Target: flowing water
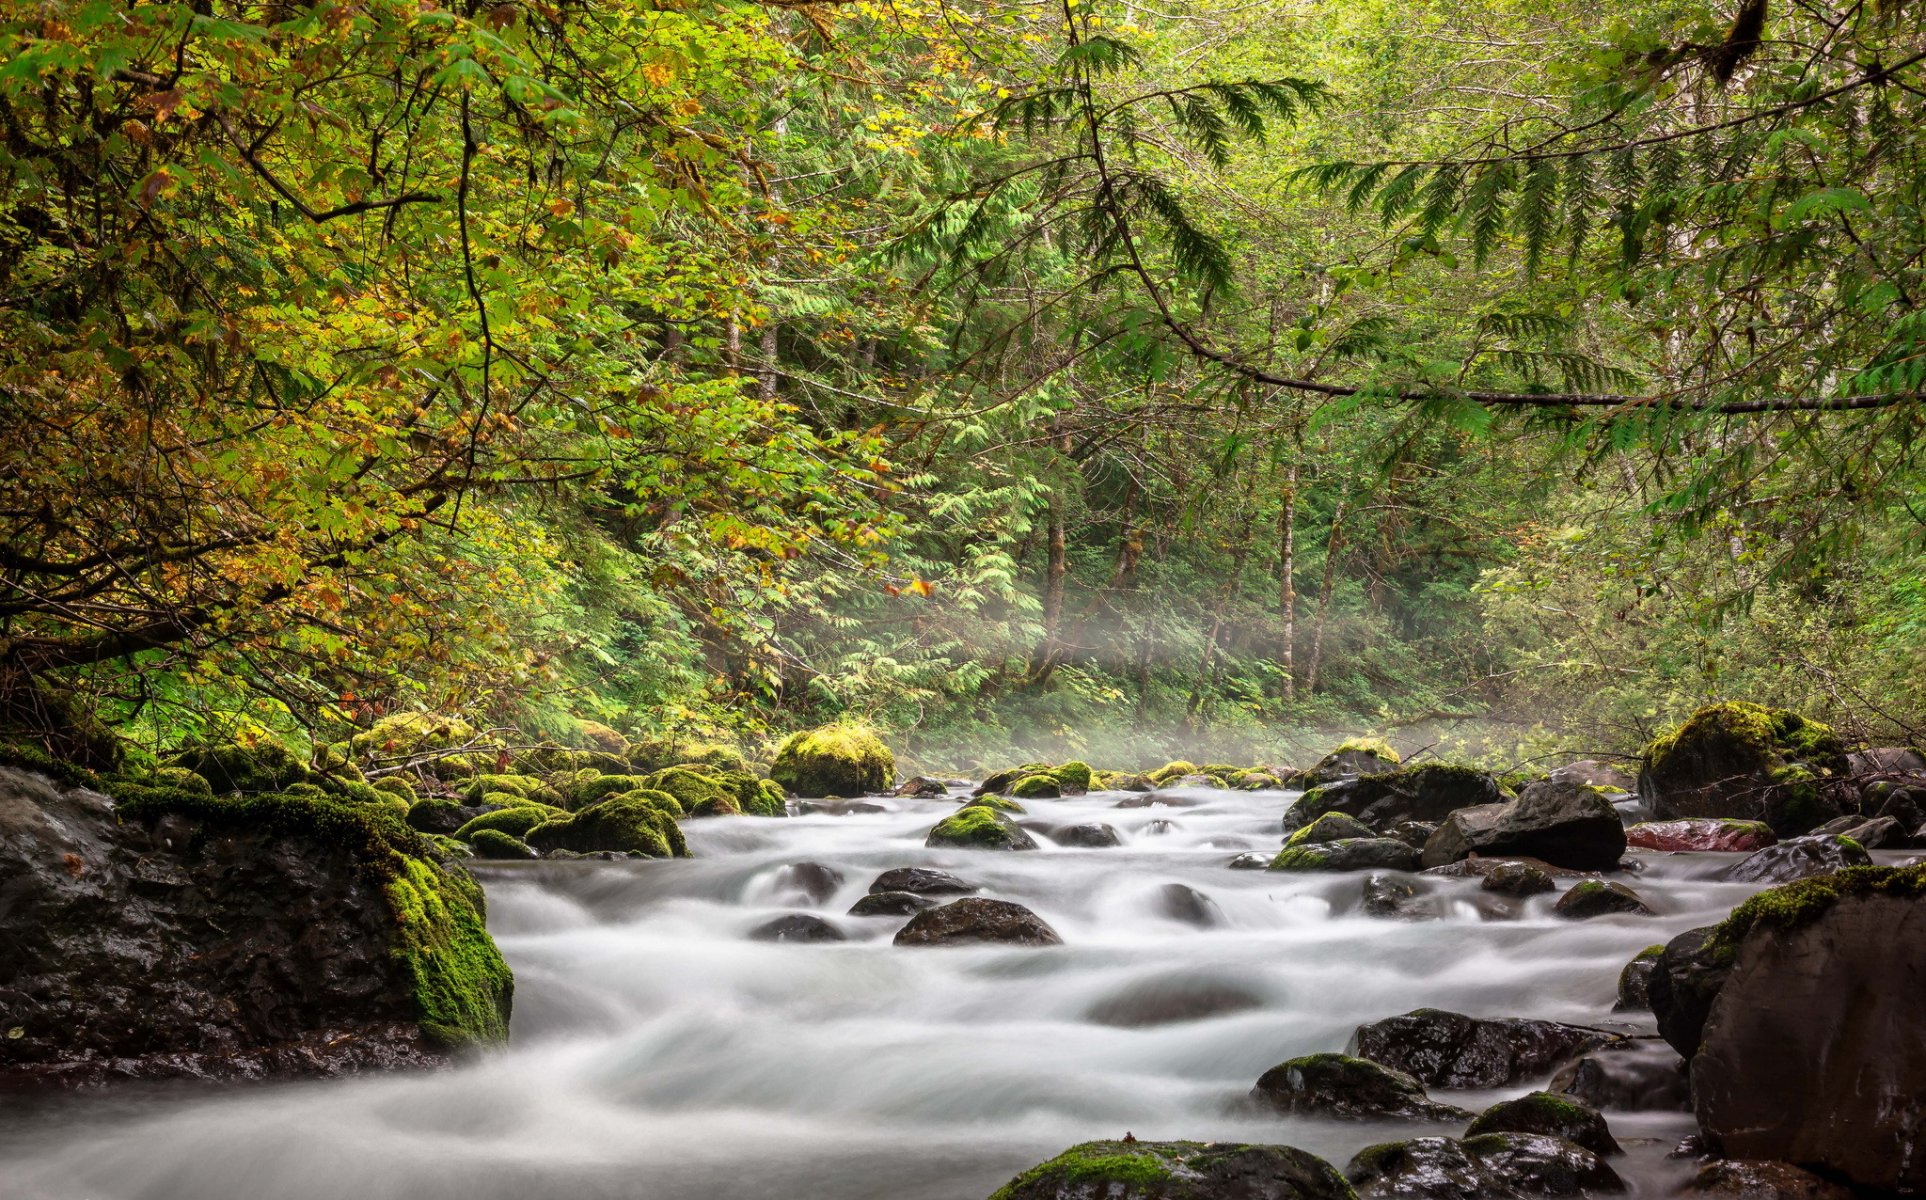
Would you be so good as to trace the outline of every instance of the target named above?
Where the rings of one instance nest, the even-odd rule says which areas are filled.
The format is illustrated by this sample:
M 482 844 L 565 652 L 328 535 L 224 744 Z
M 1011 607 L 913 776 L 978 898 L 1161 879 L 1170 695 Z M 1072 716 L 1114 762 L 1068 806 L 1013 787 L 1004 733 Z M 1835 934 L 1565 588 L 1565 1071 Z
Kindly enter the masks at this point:
M 1364 1144 L 1458 1129 L 1405 1123 L 1342 1123 L 1253 1113 L 1239 1103 L 1262 1071 L 1294 1055 L 1343 1048 L 1355 1025 L 1425 1005 L 1475 1014 L 1609 1023 L 1611 1011 L 1619 968 L 1642 947 L 1719 918 L 1753 889 L 1706 880 L 1733 855 L 1635 855 L 1644 870 L 1631 881 L 1661 915 L 1564 922 L 1541 895 L 1497 914 L 1474 880 L 1424 880 L 1436 920 L 1386 920 L 1360 912 L 1361 875 L 1287 875 L 1226 869 L 1236 851 L 1275 849 L 1290 794 L 1187 791 L 1156 807 L 1117 808 L 1121 793 L 1026 803 L 1038 828 L 1104 820 L 1122 834 L 1122 847 L 1006 853 L 925 849 L 924 834 L 957 800 L 881 800 L 882 812 L 690 821 L 691 861 L 487 865 L 490 923 L 518 977 L 511 1049 L 445 1072 L 233 1088 L 146 1087 L 51 1100 L 0 1100 L 0 1198 L 7 1200 L 508 1200 L 627 1197 L 643 1200 L 981 1200 L 1016 1172 L 1081 1140 L 1123 1136 L 1295 1143 L 1342 1166 Z M 890 941 L 903 919 L 843 916 L 883 869 L 938 866 L 1035 910 L 1064 937 L 1063 948 L 895 948 Z M 1612 1114 L 1627 1156 L 1614 1162 L 1643 1195 L 1662 1195 L 1685 1168 L 1664 1154 L 1691 1126 L 1686 1114 Z M 1202 982 L 1248 993 L 1245 1007 L 1203 1019 L 1132 1028 L 1121 1014 Z M 827 916 L 849 935 L 846 944 L 774 944 L 746 938 L 759 923 L 801 909 Z M 797 887 L 799 862 L 831 866 L 844 882 L 819 902 Z M 1169 884 L 1207 895 L 1204 929 L 1171 914 Z M 1433 1092 L 1471 1110 L 1544 1081 L 1498 1093 Z

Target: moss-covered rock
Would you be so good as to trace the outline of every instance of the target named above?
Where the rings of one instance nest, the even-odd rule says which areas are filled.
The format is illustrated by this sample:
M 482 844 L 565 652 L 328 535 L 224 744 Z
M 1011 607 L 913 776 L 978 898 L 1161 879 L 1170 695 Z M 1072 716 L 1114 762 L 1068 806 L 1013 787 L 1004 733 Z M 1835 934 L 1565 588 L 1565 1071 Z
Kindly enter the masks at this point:
M 1076 792 L 1088 791 L 1092 783 L 1093 772 L 1089 765 L 1079 760 L 1072 760 L 1056 766 L 1052 771 L 1063 788 Z
M 1645 748 L 1638 782 L 1639 792 L 1660 820 L 1714 816 L 1765 821 L 1780 838 L 1800 835 L 1840 814 L 1830 781 L 1846 769 L 1844 745 L 1831 728 L 1795 713 L 1737 701 L 1704 707 L 1676 729 L 1654 740 Z
M 532 803 L 484 813 L 468 821 L 454 832 L 453 837 L 463 842 L 473 842 L 475 834 L 488 830 L 498 831 L 518 839 L 542 823 L 565 815 L 563 809 Z
M 1026 815 L 1026 810 L 1019 802 L 996 795 L 986 795 L 965 801 L 960 807 L 981 807 L 1004 813 L 1016 815 Z
M 1336 812 L 1327 812 L 1293 833 L 1286 839 L 1285 846 L 1290 847 L 1319 844 L 1349 838 L 1372 838 L 1378 836 L 1371 828 L 1347 814 Z
M 427 798 L 416 801 L 408 807 L 405 820 L 407 825 L 417 831 L 425 833 L 452 833 L 475 814 L 475 810 L 452 800 L 436 798 Z
M 1605 1118 L 1595 1109 L 1569 1096 L 1538 1090 L 1514 1099 L 1503 1101 L 1485 1110 L 1467 1129 L 1466 1138 L 1492 1133 L 1520 1133 L 1556 1137 L 1580 1146 L 1600 1157 L 1620 1154 L 1620 1148 L 1611 1134 Z
M 676 799 L 685 813 L 692 816 L 734 815 L 742 810 L 733 793 L 718 780 L 685 767 L 671 767 L 644 777 L 642 781 L 647 788 L 668 793 Z
M 494 860 L 525 860 L 539 857 L 539 853 L 511 833 L 495 829 L 479 829 L 468 840 L 476 857 Z
M 687 848 L 677 821 L 660 804 L 645 796 L 630 793 L 603 799 L 576 812 L 557 816 L 533 828 L 524 838 L 530 846 L 543 851 L 561 850 L 577 853 L 611 852 L 659 858 L 687 856 Z
M 632 790 L 637 786 L 637 777 L 625 775 L 605 775 L 596 770 L 577 773 L 566 794 L 568 801 L 566 807 L 581 808 L 609 796 Z
M 1333 841 L 1284 847 L 1271 861 L 1268 870 L 1292 872 L 1344 872 L 1362 870 L 1416 870 L 1420 860 L 1419 852 L 1404 842 L 1388 838 L 1342 838 Z
M 601 722 L 583 719 L 579 721 L 577 732 L 582 743 L 589 748 L 603 753 L 626 757 L 631 749 L 629 739 L 615 729 Z
M 853 797 L 886 791 L 894 781 L 895 767 L 891 751 L 872 730 L 854 725 L 832 725 L 793 734 L 779 746 L 769 776 L 790 792 L 803 798 Z
M 565 798 L 536 776 L 497 774 L 481 774 L 467 781 L 461 789 L 463 795 L 472 801 L 479 800 L 488 793 L 506 792 L 560 807 L 564 806 Z
M 355 734 L 348 741 L 356 758 L 401 758 L 468 745 L 478 740 L 476 728 L 459 718 L 434 713 L 406 712 L 383 717 L 366 730 Z
M 1184 1142 L 1148 1142 L 1133 1140 L 1083 1143 L 1009 1181 L 990 1200 L 1242 1200 L 1261 1194 L 1269 1200 L 1353 1200 L 1355 1193 L 1333 1167 L 1309 1153 L 1287 1146 Z
M 1286 811 L 1283 827 L 1286 832 L 1294 831 L 1326 812 L 1343 812 L 1380 831 L 1405 821 L 1441 823 L 1457 810 L 1478 805 L 1503 802 L 1507 797 L 1492 775 L 1458 764 L 1429 763 L 1407 768 L 1386 767 L 1374 773 L 1348 776 L 1313 786 Z
M 1253 1099 L 1285 1112 L 1351 1119 L 1401 1118 L 1452 1121 L 1468 1119 L 1472 1114 L 1456 1107 L 1432 1102 L 1416 1078 L 1371 1061 L 1334 1053 L 1321 1053 L 1299 1057 L 1274 1066 L 1260 1077 L 1253 1089 Z
M 1056 775 L 1049 773 L 1038 773 L 1021 778 L 1010 788 L 1010 795 L 1019 799 L 1044 798 L 1055 798 L 1062 795 L 1062 786 Z
M 1201 769 L 1195 764 L 1186 760 L 1174 760 L 1155 770 L 1148 773 L 1147 777 L 1152 784 L 1159 786 L 1169 785 L 1187 776 L 1199 774 Z
M 787 817 L 787 798 L 780 785 L 747 771 L 727 770 L 713 777 L 718 785 L 733 797 L 739 812 L 750 815 L 770 817 Z
M 390 774 L 375 778 L 370 785 L 378 790 L 396 797 L 409 804 L 419 798 L 417 790 L 412 780 L 402 774 Z
M 249 743 L 233 742 L 190 745 L 174 756 L 172 764 L 199 775 L 218 793 L 259 793 L 281 791 L 296 783 L 311 783 L 316 776 L 306 763 L 289 748 L 269 737 Z
M 931 829 L 926 839 L 926 845 L 933 848 L 942 847 L 999 850 L 1032 850 L 1037 848 L 1034 840 L 1006 816 L 988 807 L 970 805 L 944 819 Z
M 1039 762 L 1031 762 L 997 771 L 987 775 L 974 791 L 974 795 L 1007 794 L 1019 780 L 1035 775 L 1046 774 L 1054 770 L 1050 764 Z

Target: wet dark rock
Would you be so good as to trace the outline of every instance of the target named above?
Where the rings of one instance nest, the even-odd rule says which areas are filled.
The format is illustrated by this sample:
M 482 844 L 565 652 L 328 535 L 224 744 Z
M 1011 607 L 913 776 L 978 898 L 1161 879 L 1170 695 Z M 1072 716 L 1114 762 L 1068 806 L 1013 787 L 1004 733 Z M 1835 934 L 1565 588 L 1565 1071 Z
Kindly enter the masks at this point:
M 1262 998 L 1254 992 L 1230 981 L 1187 975 L 1170 975 L 1132 983 L 1115 995 L 1097 1003 L 1085 1014 L 1088 1020 L 1108 1026 L 1135 1028 L 1190 1022 L 1262 1007 Z
M 1161 912 L 1172 919 L 1201 928 L 1214 927 L 1224 923 L 1224 915 L 1220 907 L 1209 896 L 1186 885 L 1178 883 L 1167 883 L 1158 890 L 1158 904 Z
M 1619 768 L 1592 760 L 1580 760 L 1552 770 L 1549 777 L 1556 782 L 1574 782 L 1585 786 L 1601 788 L 1608 791 L 1626 793 L 1635 791 L 1637 784 L 1635 775 Z
M 839 816 L 883 813 L 889 811 L 886 806 L 865 800 L 805 800 L 796 801 L 797 811 L 803 815 L 824 815 Z
M 1621 1035 L 1595 1028 L 1522 1018 L 1481 1019 L 1437 1009 L 1425 1008 L 1360 1026 L 1351 1039 L 1351 1053 L 1409 1074 L 1426 1085 L 1459 1088 L 1496 1088 L 1545 1075 L 1573 1055 L 1620 1039 Z
M 1287 830 L 1286 846 L 1294 846 L 1326 843 L 1342 839 L 1371 838 L 1378 836 L 1373 829 L 1354 818 L 1340 812 L 1326 812 L 1301 828 Z
M 1401 1118 L 1446 1121 L 1466 1120 L 1471 1114 L 1455 1107 L 1430 1101 L 1420 1081 L 1405 1073 L 1372 1061 L 1326 1052 L 1292 1059 L 1271 1068 L 1257 1080 L 1252 1098 L 1284 1112 L 1357 1119 Z
M 790 865 L 780 871 L 778 887 L 801 893 L 812 902 L 821 903 L 832 897 L 845 881 L 843 874 L 838 870 L 819 863 L 804 862 Z
M 1397 772 L 1401 760 L 1387 744 L 1362 742 L 1341 747 L 1322 758 L 1311 767 L 1291 775 L 1288 782 L 1291 787 L 1310 789 L 1356 777 L 1364 777 Z
M 1647 980 L 1647 993 L 1660 1036 L 1688 1060 L 1697 1052 L 1712 1005 L 1732 965 L 1709 941 L 1718 928 L 1709 926 L 1686 931 L 1666 942 Z
M 1572 920 L 1582 920 L 1611 915 L 1632 915 L 1651 916 L 1656 914 L 1634 890 L 1620 883 L 1595 880 L 1584 880 L 1572 886 L 1553 906 L 1553 912 L 1560 917 Z
M 817 943 L 846 941 L 846 936 L 839 928 L 818 915 L 806 913 L 791 913 L 776 918 L 756 927 L 748 936 L 751 940 L 788 943 Z
M 1755 1160 L 1715 1160 L 1705 1163 L 1673 1196 L 1710 1200 L 1854 1200 L 1856 1193 L 1851 1189 L 1827 1180 L 1787 1163 Z
M 1226 864 L 1230 869 L 1245 870 L 1260 870 L 1267 869 L 1274 856 L 1269 854 L 1254 852 L 1239 853 Z
M 1577 1145 L 1601 1157 L 1620 1154 L 1620 1147 L 1611 1134 L 1605 1117 L 1597 1110 L 1574 1097 L 1538 1090 L 1518 1098 L 1500 1102 L 1480 1114 L 1467 1129 L 1466 1138 L 1491 1133 L 1520 1133 L 1556 1137 Z
M 1423 876 L 1442 878 L 1485 878 L 1512 865 L 1524 865 L 1535 869 L 1553 878 L 1577 878 L 1588 874 L 1574 869 L 1556 866 L 1538 858 L 1514 857 L 1471 857 L 1420 871 Z
M 138 788 L 115 786 L 121 803 L 86 788 L 59 786 L 41 775 L 0 767 L 0 1090 L 92 1086 L 129 1079 L 259 1079 L 441 1065 L 461 1043 L 506 1038 L 511 977 L 481 926 L 481 891 L 458 865 L 436 863 L 428 845 L 384 811 L 363 827 L 351 807 L 317 808 L 326 798 L 255 796 L 228 801 L 140 797 Z M 383 889 L 381 868 L 415 871 L 434 913 L 396 907 Z M 438 938 L 469 959 L 462 974 L 408 938 Z M 451 1009 L 436 1013 L 423 998 L 445 999 Z
M 406 818 L 409 826 L 423 833 L 451 835 L 469 821 L 487 812 L 493 806 L 468 805 L 452 800 L 431 798 L 416 801 L 409 807 Z
M 904 867 L 885 871 L 874 880 L 868 890 L 870 894 L 886 892 L 906 892 L 922 895 L 965 895 L 978 891 L 978 886 L 967 882 L 950 873 L 932 868 Z
M 947 795 L 948 789 L 944 781 L 920 776 L 915 776 L 891 790 L 889 794 L 895 797 L 910 798 L 939 798 Z
M 1902 827 L 1899 821 L 1891 817 L 1868 818 L 1861 815 L 1848 815 L 1836 819 L 1814 830 L 1814 836 L 1838 836 L 1854 842 L 1868 850 L 1900 846 L 1909 840 L 1911 830 Z
M 1406 821 L 1441 822 L 1457 809 L 1504 800 L 1504 794 L 1495 778 L 1474 769 L 1443 764 L 1429 764 L 1391 772 L 1344 779 L 1313 788 L 1292 805 L 1284 819 L 1285 829 L 1298 829 L 1327 812 L 1338 812 L 1355 818 L 1373 829 L 1388 829 Z
M 1573 869 L 1597 871 L 1614 870 L 1626 848 L 1626 834 L 1617 812 L 1607 799 L 1594 790 L 1572 782 L 1543 781 L 1529 785 L 1517 799 L 1505 803 L 1481 805 L 1454 811 L 1426 843 L 1423 854 L 1424 866 L 1435 867 L 1476 854 L 1482 856 L 1529 856 Z
M 1550 874 L 1541 869 L 1524 862 L 1499 862 L 1485 873 L 1480 884 L 1480 890 L 1518 897 L 1549 893 L 1557 888 Z
M 1920 1019 L 1920 983 L 1926 979 L 1926 869 L 1862 870 L 1774 889 L 1742 905 L 1707 944 L 1708 953 L 1732 964 L 1711 1005 L 1692 1064 L 1694 1108 L 1709 1150 L 1727 1157 L 1786 1161 L 1868 1192 L 1919 1193 L 1926 1185 L 1926 1038 Z
M 861 917 L 876 916 L 910 916 L 937 906 L 941 902 L 931 897 L 908 892 L 895 891 L 868 894 L 858 900 L 848 911 L 848 915 Z
M 1871 865 L 1870 855 L 1858 844 L 1836 836 L 1796 837 L 1759 851 L 1727 869 L 1719 877 L 1725 881 L 1778 884 L 1833 873 L 1846 867 Z
M 899 946 L 929 946 L 992 943 L 1032 946 L 1061 945 L 1062 940 L 1055 930 L 1025 906 L 1006 901 L 969 897 L 918 914 L 895 936 L 894 943 Z
M 1617 996 L 1613 1012 L 1649 1011 L 1651 1007 L 1649 984 L 1664 949 L 1663 945 L 1654 945 L 1643 950 L 1622 968 L 1618 981 Z
M 1122 841 L 1118 831 L 1112 826 L 1102 823 L 1088 823 L 1058 829 L 1049 835 L 1057 845 L 1078 848 L 1109 848 L 1121 845 Z
M 1613 1169 L 1591 1151 L 1559 1138 L 1523 1133 L 1491 1133 L 1459 1140 L 1437 1136 L 1369 1147 L 1354 1157 L 1344 1173 L 1362 1200 L 1383 1197 L 1411 1197 L 1426 1200 L 1513 1200 L 1530 1197 L 1570 1197 L 1623 1192 L 1626 1186 Z
M 1434 915 L 1422 901 L 1419 886 L 1412 879 L 1383 875 L 1372 875 L 1365 880 L 1362 889 L 1362 910 L 1367 916 L 1400 919 L 1420 919 Z
M 1551 1091 L 1571 1095 L 1596 1108 L 1607 1111 L 1690 1111 L 1691 1091 L 1682 1057 L 1659 1038 L 1628 1038 L 1591 1050 L 1561 1067 L 1548 1086 Z
M 1300 872 L 1341 872 L 1367 870 L 1416 870 L 1420 854 L 1406 843 L 1388 838 L 1348 838 L 1321 844 L 1289 846 L 1280 851 L 1269 865 L 1269 870 Z
M 1405 820 L 1395 823 L 1385 830 L 1384 836 L 1403 841 L 1417 849 L 1421 850 L 1432 834 L 1436 831 L 1437 823 L 1433 822 Z
M 1119 809 L 1138 809 L 1154 807 L 1194 807 L 1201 803 L 1201 800 L 1178 793 L 1158 791 L 1147 794 L 1132 795 L 1116 802 L 1113 807 Z
M 1678 728 L 1645 748 L 1638 790 L 1657 818 L 1720 817 L 1766 821 L 1781 838 L 1801 835 L 1841 813 L 1827 781 L 1847 768 L 1842 745 L 1831 729 L 1792 712 L 1743 703 L 1724 703 L 1703 708 Z
M 1707 818 L 1688 818 L 1665 821 L 1640 822 L 1626 829 L 1629 847 L 1662 851 L 1752 852 L 1774 845 L 1778 839 L 1769 826 L 1759 821 Z
M 1018 1176 L 994 1194 L 991 1200 L 1096 1200 L 1101 1197 L 1134 1200 L 1352 1200 L 1352 1191 L 1333 1167 L 1309 1153 L 1287 1146 L 1126 1140 L 1084 1143 Z

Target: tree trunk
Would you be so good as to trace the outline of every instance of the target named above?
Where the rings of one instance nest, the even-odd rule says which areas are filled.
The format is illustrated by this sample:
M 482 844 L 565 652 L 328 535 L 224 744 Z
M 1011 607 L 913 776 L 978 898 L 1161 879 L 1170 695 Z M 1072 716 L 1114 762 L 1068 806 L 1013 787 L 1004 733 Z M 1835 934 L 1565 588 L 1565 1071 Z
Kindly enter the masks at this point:
M 1335 571 L 1342 542 L 1342 523 L 1349 501 L 1341 501 L 1334 512 L 1326 547 L 1326 557 L 1320 590 L 1318 607 L 1314 622 L 1313 643 L 1304 683 L 1305 692 L 1312 694 L 1316 692 L 1335 578 Z
M 1053 486 L 1050 493 L 1047 520 L 1047 552 L 1043 602 L 1043 638 L 1034 654 L 1029 682 L 1032 687 L 1041 686 L 1053 672 L 1062 650 L 1063 620 L 1067 571 L 1067 509 L 1062 486 Z M 1067 473 L 1071 440 L 1067 430 L 1057 436 L 1057 447 L 1063 456 L 1060 466 Z
M 1279 652 L 1284 701 L 1294 701 L 1296 692 L 1295 623 L 1297 595 L 1295 585 L 1295 516 L 1299 469 L 1297 461 L 1293 457 L 1282 498 L 1279 520 L 1279 559 L 1278 576 L 1281 629 Z
M 1186 704 L 1186 723 L 1193 723 L 1218 675 L 1217 666 L 1222 632 L 1228 610 L 1235 601 L 1251 541 L 1252 518 L 1247 509 L 1241 523 L 1231 565 L 1217 600 L 1195 680 Z

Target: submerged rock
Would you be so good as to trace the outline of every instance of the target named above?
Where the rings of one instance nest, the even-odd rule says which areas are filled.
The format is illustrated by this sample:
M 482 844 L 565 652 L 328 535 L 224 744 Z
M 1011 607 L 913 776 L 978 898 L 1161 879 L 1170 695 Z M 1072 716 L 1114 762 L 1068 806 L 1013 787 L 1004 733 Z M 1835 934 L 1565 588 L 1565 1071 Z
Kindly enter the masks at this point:
M 1551 1091 L 1573 1096 L 1596 1108 L 1608 1111 L 1688 1111 L 1691 1106 L 1691 1091 L 1683 1059 L 1660 1038 L 1625 1038 L 1587 1052 L 1561 1067 L 1548 1086 Z
M 1518 861 L 1499 862 L 1484 874 L 1480 884 L 1480 890 L 1518 897 L 1548 893 L 1556 889 L 1556 885 L 1548 872 L 1528 863 Z
M 1352 1190 L 1334 1168 L 1309 1153 L 1287 1146 L 1126 1140 L 1084 1143 L 1018 1176 L 994 1194 L 990 1200 L 1306 1200 L 1352 1200 Z
M 1791 712 L 1745 703 L 1721 703 L 1700 710 L 1675 730 L 1646 747 L 1638 782 L 1640 794 L 1660 820 L 1700 817 L 1763 820 L 1781 837 L 1797 836 L 1840 814 L 1826 782 L 1847 767 L 1842 744 L 1830 728 Z
M 0 961 L 0 1087 L 87 1086 L 119 1079 L 275 1077 L 440 1064 L 454 1048 L 506 1039 L 513 979 L 483 925 L 481 890 L 459 866 L 441 860 L 430 842 L 400 821 L 398 808 L 306 793 L 217 797 L 183 788 L 113 781 L 116 798 L 11 768 L 0 768 L 0 893 L 7 921 Z
M 964 807 L 932 828 L 926 838 L 926 845 L 933 848 L 961 848 L 1010 851 L 1036 850 L 1038 845 L 1030 835 L 1003 814 L 986 807 L 972 805 Z
M 1209 896 L 1186 885 L 1178 883 L 1167 883 L 1158 890 L 1158 906 L 1163 915 L 1175 920 L 1201 928 L 1222 925 L 1224 918 L 1222 910 Z
M 1531 856 L 1574 870 L 1600 871 L 1616 869 L 1626 847 L 1626 834 L 1616 810 L 1606 798 L 1590 788 L 1571 782 L 1542 781 L 1528 785 L 1516 800 L 1461 809 L 1452 813 L 1426 843 L 1422 861 L 1429 868 L 1471 856 Z
M 1418 919 L 1432 915 L 1420 901 L 1420 892 L 1416 883 L 1408 878 L 1380 875 L 1372 875 L 1365 880 L 1362 889 L 1362 910 L 1366 915 L 1383 918 Z
M 842 872 L 820 863 L 803 862 L 789 865 L 780 870 L 778 878 L 778 887 L 798 892 L 815 903 L 821 903 L 832 897 L 845 881 Z
M 1271 860 L 1268 869 L 1276 871 L 1307 872 L 1338 872 L 1387 869 L 1392 870 L 1416 870 L 1419 858 L 1418 852 L 1403 842 L 1388 838 L 1347 838 L 1318 844 L 1287 846 Z
M 895 936 L 894 943 L 899 946 L 926 946 L 995 943 L 1031 946 L 1061 945 L 1062 940 L 1055 930 L 1025 906 L 1006 901 L 969 897 L 918 914 Z
M 1259 1078 L 1252 1093 L 1254 1099 L 1284 1112 L 1356 1119 L 1401 1118 L 1444 1121 L 1465 1120 L 1472 1115 L 1465 1110 L 1431 1101 L 1418 1078 L 1375 1062 L 1331 1052 L 1299 1057 L 1274 1066 Z
M 978 887 L 950 873 L 932 868 L 906 867 L 887 870 L 874 880 L 867 891 L 871 894 L 886 892 L 905 892 L 923 895 L 964 895 L 976 892 Z
M 1871 865 L 1871 859 L 1864 847 L 1846 838 L 1816 835 L 1791 839 L 1759 851 L 1729 868 L 1719 876 L 1725 881 L 1779 884 L 1836 872 L 1847 867 Z
M 1117 994 L 1092 1006 L 1085 1015 L 1088 1020 L 1104 1025 L 1133 1028 L 1190 1022 L 1261 1007 L 1262 997 L 1237 984 L 1213 978 L 1179 974 L 1131 983 Z
M 1620 1153 L 1620 1147 L 1611 1134 L 1605 1117 L 1597 1110 L 1575 1098 L 1546 1091 L 1537 1091 L 1518 1098 L 1500 1102 L 1480 1114 L 1466 1130 L 1467 1139 L 1489 1133 L 1520 1133 L 1556 1137 L 1577 1145 L 1602 1158 Z
M 1235 856 L 1226 864 L 1230 869 L 1241 870 L 1263 870 L 1268 868 L 1274 856 L 1269 854 L 1257 852 L 1244 852 Z
M 859 899 L 848 911 L 849 916 L 910 916 L 937 906 L 939 901 L 927 896 L 898 891 L 890 892 L 870 893 Z
M 1427 1200 L 1506 1200 L 1530 1197 L 1567 1197 L 1624 1192 L 1625 1185 L 1614 1170 L 1592 1151 L 1560 1138 L 1524 1133 L 1489 1133 L 1463 1139 L 1432 1137 L 1368 1147 L 1353 1158 L 1345 1173 L 1360 1198 L 1411 1197 Z
M 1621 1035 L 1604 1030 L 1549 1021 L 1514 1018 L 1481 1019 L 1437 1009 L 1423 1008 L 1358 1027 L 1350 1043 L 1353 1054 L 1409 1074 L 1426 1085 L 1459 1088 L 1496 1088 L 1547 1074 L 1573 1055 L 1621 1039 Z
M 1755 1160 L 1714 1160 L 1704 1164 L 1674 1195 L 1712 1200 L 1853 1200 L 1857 1194 L 1851 1189 L 1827 1180 L 1787 1163 Z
M 771 920 L 757 927 L 748 934 L 751 940 L 790 943 L 820 943 L 846 941 L 846 936 L 839 928 L 818 915 L 806 913 L 791 913 Z
M 1708 818 L 1698 818 L 1637 823 L 1626 830 L 1628 846 L 1663 851 L 1751 852 L 1771 846 L 1778 840 L 1771 827 L 1760 821 Z
M 1062 828 L 1049 835 L 1058 846 L 1082 848 L 1110 848 L 1122 845 L 1122 840 L 1115 827 L 1102 823 L 1089 823 Z
M 1611 915 L 1629 915 L 1652 916 L 1654 912 L 1634 890 L 1620 883 L 1596 880 L 1584 880 L 1571 887 L 1553 906 L 1554 914 L 1565 919 L 1582 920 Z

